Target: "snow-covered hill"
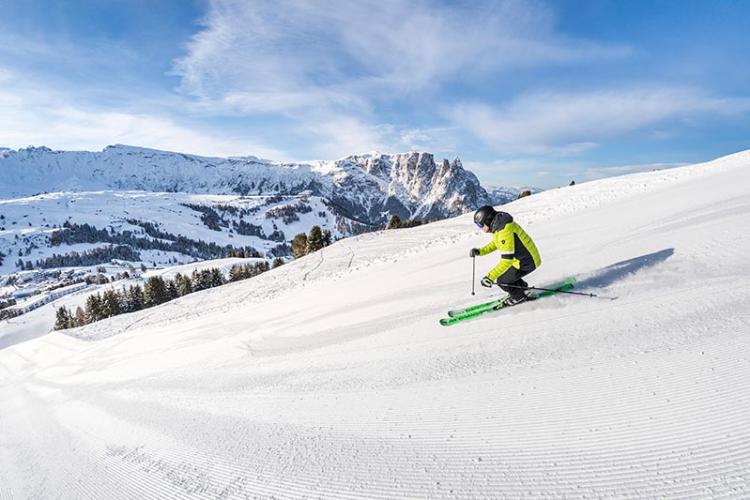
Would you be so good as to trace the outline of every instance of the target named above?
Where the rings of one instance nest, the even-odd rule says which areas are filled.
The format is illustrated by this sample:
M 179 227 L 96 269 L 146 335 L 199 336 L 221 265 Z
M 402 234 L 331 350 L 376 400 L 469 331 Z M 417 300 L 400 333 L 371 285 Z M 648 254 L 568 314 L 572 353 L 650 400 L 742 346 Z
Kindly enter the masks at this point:
M 256 278 L 197 293 L 142 312 L 112 318 L 66 334 L 54 333 L 0 350 L 0 466 L 3 490 L 11 497 L 180 498 L 494 498 L 501 497 L 644 498 L 747 498 L 750 494 L 750 277 L 745 256 L 750 240 L 750 152 L 744 152 L 705 164 L 596 181 L 525 198 L 505 206 L 536 240 L 544 262 L 529 280 L 540 286 L 574 274 L 582 291 L 618 296 L 616 301 L 558 295 L 445 329 L 437 321 L 448 308 L 480 301 L 496 292 L 481 290 L 472 298 L 470 248 L 487 242 L 467 215 L 411 229 L 370 233 L 347 239 Z M 480 275 L 497 262 L 494 255 L 477 260 Z
M 474 174 L 463 169 L 460 160 L 436 162 L 431 154 L 418 152 L 390 155 L 375 153 L 348 157 L 337 161 L 323 161 L 301 164 L 273 162 L 252 157 L 232 158 L 212 158 L 120 145 L 115 145 L 98 152 L 74 151 L 54 151 L 44 147 L 0 151 L 0 174 L 4 180 L 0 187 L 0 197 L 14 198 L 46 192 L 72 191 L 129 190 L 202 194 L 265 195 L 297 195 L 305 193 L 327 199 L 344 216 L 368 224 L 383 225 L 393 213 L 401 218 L 435 219 L 458 215 L 487 203 L 490 199 Z
M 61 267 L 52 262 L 44 262 L 53 255 L 64 256 L 114 246 L 127 246 L 130 250 L 119 259 L 161 266 L 224 257 L 228 248 L 249 249 L 263 257 L 290 256 L 289 242 L 297 233 L 308 232 L 314 224 L 330 231 L 335 239 L 359 232 L 368 228 L 344 216 L 326 200 L 315 196 L 263 196 L 199 195 L 183 193 L 154 193 L 138 191 L 102 191 L 53 193 L 0 201 L 0 252 L 7 256 L 0 263 L 0 276 L 17 271 L 19 261 L 36 269 L 43 267 Z M 106 254 L 95 262 L 109 262 L 111 256 Z

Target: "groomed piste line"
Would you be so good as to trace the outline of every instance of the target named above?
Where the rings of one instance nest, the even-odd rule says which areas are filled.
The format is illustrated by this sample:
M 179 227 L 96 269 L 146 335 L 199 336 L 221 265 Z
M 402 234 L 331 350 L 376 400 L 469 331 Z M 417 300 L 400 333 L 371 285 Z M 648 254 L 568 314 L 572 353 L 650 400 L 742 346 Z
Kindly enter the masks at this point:
M 719 421 L 701 417 L 698 422 L 676 418 L 692 406 L 692 415 L 697 418 L 694 401 L 699 394 L 688 393 L 668 407 L 656 405 L 657 412 L 649 415 L 655 421 L 669 420 L 679 423 L 679 433 L 667 426 L 664 439 L 652 439 L 645 443 L 633 443 L 633 434 L 638 432 L 640 426 L 627 424 L 630 401 L 624 401 L 613 412 L 600 412 L 611 419 L 596 419 L 597 412 L 585 402 L 598 398 L 593 394 L 565 402 L 590 417 L 588 425 L 596 425 L 595 433 L 606 435 L 606 439 L 590 440 L 585 454 L 558 439 L 552 452 L 549 439 L 532 439 L 539 427 L 547 436 L 561 431 L 576 432 L 556 414 L 543 413 L 542 417 L 525 427 L 514 424 L 514 435 L 505 434 L 502 422 L 471 419 L 477 408 L 466 408 L 453 414 L 453 425 L 449 429 L 443 420 L 418 418 L 420 434 L 411 437 L 412 450 L 403 454 L 399 463 L 429 470 L 416 475 L 402 477 L 398 491 L 416 495 L 425 494 L 433 485 L 426 480 L 430 469 L 439 465 L 444 485 L 476 472 L 481 467 L 491 477 L 513 476 L 515 481 L 530 486 L 520 486 L 498 481 L 489 489 L 476 485 L 475 494 L 490 496 L 495 487 L 507 493 L 540 492 L 553 487 L 559 492 L 569 487 L 571 494 L 582 489 L 604 494 L 640 490 L 644 493 L 655 490 L 652 483 L 662 476 L 672 485 L 657 488 L 660 493 L 688 496 L 699 488 L 706 494 L 713 483 L 695 480 L 695 471 L 716 476 L 736 476 L 742 482 L 742 467 L 750 462 L 747 436 L 730 436 L 744 420 L 749 406 L 727 413 L 710 407 L 711 400 L 705 401 L 706 413 Z M 310 491 L 324 492 L 326 496 L 351 497 L 352 479 L 389 471 L 394 465 L 393 460 L 379 459 L 377 453 L 365 454 L 366 460 L 349 462 L 343 480 L 326 480 L 324 488 L 314 471 L 293 470 L 294 481 L 285 480 L 283 467 L 273 472 L 273 467 L 265 466 L 265 482 L 254 483 L 245 477 L 250 471 L 264 469 L 262 464 L 247 464 L 247 468 L 224 464 L 219 456 L 196 450 L 164 453 L 171 446 L 165 445 L 150 459 L 148 448 L 159 445 L 155 441 L 142 451 L 144 459 L 117 461 L 117 457 L 108 457 L 124 473 L 150 476 L 142 485 L 152 487 L 153 476 L 168 475 L 172 480 L 182 475 L 168 466 L 179 468 L 191 463 L 211 464 L 209 498 L 220 487 L 228 487 L 244 476 L 242 491 L 270 495 L 303 495 Z M 382 448 L 383 423 L 360 421 L 360 425 L 334 426 L 338 437 L 318 436 L 318 442 L 332 450 L 365 451 Z M 400 415 L 392 412 L 389 416 L 388 429 L 391 436 L 414 428 L 415 413 Z M 741 394 L 744 373 L 735 366 L 727 366 L 722 375 L 714 379 Z M 393 484 L 369 478 L 366 496 L 388 496 L 394 494 Z M 440 416 L 439 408 L 413 409 L 422 415 Z M 501 414 L 502 405 L 481 408 L 485 414 Z M 620 433 L 606 429 L 617 421 Z M 350 431 L 359 436 L 348 440 L 343 438 Z M 485 451 L 488 444 L 503 453 Z M 726 401 L 738 401 L 733 391 Z M 447 439 L 445 432 L 451 432 L 456 440 Z M 732 346 L 725 346 L 726 352 L 733 352 Z M 687 441 L 684 436 L 700 436 Z M 460 468 L 446 464 L 464 464 Z M 653 420 L 639 418 L 649 424 Z

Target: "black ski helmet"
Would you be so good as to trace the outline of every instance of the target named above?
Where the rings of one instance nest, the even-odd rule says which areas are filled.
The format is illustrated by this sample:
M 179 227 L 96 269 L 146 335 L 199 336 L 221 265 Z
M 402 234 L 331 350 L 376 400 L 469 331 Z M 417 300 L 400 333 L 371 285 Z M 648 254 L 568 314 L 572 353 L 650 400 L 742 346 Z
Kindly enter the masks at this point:
M 477 226 L 481 227 L 486 225 L 486 226 L 490 227 L 494 218 L 497 213 L 492 206 L 487 205 L 483 206 L 476 211 L 474 215 L 474 221 Z

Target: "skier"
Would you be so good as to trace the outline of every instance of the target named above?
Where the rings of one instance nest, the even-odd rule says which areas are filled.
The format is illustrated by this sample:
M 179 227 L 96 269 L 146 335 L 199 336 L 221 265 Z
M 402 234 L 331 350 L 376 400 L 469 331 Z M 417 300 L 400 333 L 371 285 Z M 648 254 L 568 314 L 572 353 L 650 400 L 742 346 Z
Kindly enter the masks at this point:
M 482 286 L 490 288 L 496 283 L 503 290 L 509 294 L 506 305 L 515 305 L 530 299 L 525 290 L 529 285 L 521 278 L 536 269 L 542 262 L 538 251 L 532 240 L 524 230 L 515 222 L 510 214 L 496 211 L 492 206 L 487 205 L 480 208 L 474 213 L 474 223 L 486 233 L 493 232 L 493 240 L 488 244 L 480 249 L 472 247 L 469 257 L 484 256 L 498 249 L 501 253 L 501 261 L 479 282 Z

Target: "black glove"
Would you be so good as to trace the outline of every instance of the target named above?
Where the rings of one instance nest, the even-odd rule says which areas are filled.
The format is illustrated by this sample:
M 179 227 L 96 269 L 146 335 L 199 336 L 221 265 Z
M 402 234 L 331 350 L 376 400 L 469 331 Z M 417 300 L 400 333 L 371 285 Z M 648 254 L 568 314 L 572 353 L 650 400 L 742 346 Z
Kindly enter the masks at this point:
M 481 286 L 485 287 L 490 288 L 494 285 L 494 282 L 488 277 L 486 276 L 482 278 L 482 279 L 480 282 Z
M 470 257 L 474 258 L 475 257 L 480 255 L 480 249 L 474 248 L 473 247 L 470 251 Z

